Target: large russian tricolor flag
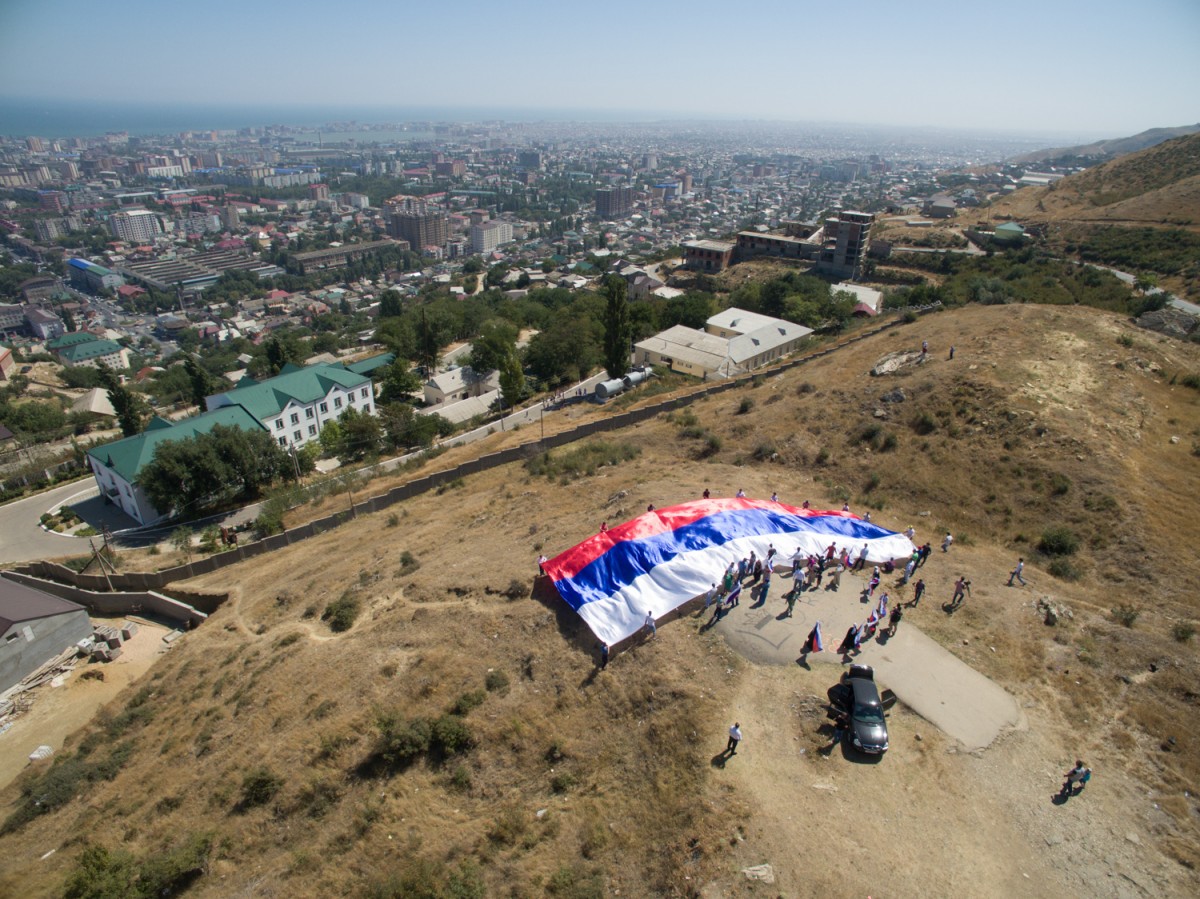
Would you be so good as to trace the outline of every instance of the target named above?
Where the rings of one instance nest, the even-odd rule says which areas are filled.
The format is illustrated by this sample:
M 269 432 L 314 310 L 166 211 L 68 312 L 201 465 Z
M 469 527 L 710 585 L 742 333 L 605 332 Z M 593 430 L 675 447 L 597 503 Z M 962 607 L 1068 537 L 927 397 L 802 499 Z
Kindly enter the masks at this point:
M 563 598 L 579 613 L 599 639 L 612 645 L 636 633 L 644 624 L 648 611 L 659 617 L 718 585 L 727 566 L 753 553 L 764 560 L 773 545 L 776 565 L 786 562 L 796 552 L 823 556 L 830 542 L 847 549 L 854 560 L 865 543 L 871 563 L 910 557 L 915 547 L 906 537 L 863 520 L 850 512 L 805 510 L 775 502 L 738 498 L 697 500 L 649 512 L 591 537 L 545 563 L 543 567 Z

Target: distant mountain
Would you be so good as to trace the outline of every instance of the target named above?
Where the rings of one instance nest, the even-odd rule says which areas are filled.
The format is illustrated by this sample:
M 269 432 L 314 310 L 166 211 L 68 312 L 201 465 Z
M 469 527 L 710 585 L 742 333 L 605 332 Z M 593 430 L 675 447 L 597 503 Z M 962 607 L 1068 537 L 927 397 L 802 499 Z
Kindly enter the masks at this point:
M 1169 128 L 1153 128 L 1132 136 L 1098 141 L 1090 144 L 1070 147 L 1045 149 L 1015 157 L 1007 161 L 1016 164 L 1047 164 L 1077 162 L 1081 159 L 1098 160 L 1111 159 L 1152 147 L 1171 139 L 1200 132 L 1199 124 Z
M 1185 136 L 1173 138 L 1146 149 L 1125 155 L 1062 179 L 1045 188 L 1025 188 L 995 202 L 982 214 L 991 219 L 1010 217 L 1023 222 L 1068 222 L 1137 225 L 1169 225 L 1200 229 L 1200 131 Z

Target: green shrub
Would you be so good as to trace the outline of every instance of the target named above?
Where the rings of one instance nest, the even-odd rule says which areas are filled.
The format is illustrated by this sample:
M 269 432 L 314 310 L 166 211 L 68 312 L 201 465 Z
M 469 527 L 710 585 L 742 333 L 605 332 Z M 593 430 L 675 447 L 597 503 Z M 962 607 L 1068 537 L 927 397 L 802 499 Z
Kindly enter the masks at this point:
M 1187 387 L 1196 390 L 1200 390 L 1200 374 L 1190 373 L 1180 377 L 1180 383 Z
M 1050 478 L 1051 492 L 1053 496 L 1061 496 L 1065 495 L 1069 492 L 1071 485 L 1071 481 L 1067 476 L 1060 473 L 1053 473 Z
M 881 478 L 879 474 L 872 472 L 864 486 L 864 492 L 869 493 L 873 491 L 879 487 L 881 483 Z
M 1059 525 L 1047 529 L 1043 532 L 1037 548 L 1045 555 L 1059 556 L 1075 554 L 1079 547 L 1079 538 L 1075 533 L 1065 526 Z
M 456 716 L 451 715 L 438 718 L 433 724 L 432 728 L 431 749 L 443 756 L 449 756 L 468 751 L 474 744 L 474 737 L 470 729 L 462 719 Z
M 188 835 L 179 845 L 165 851 L 156 851 L 139 860 L 124 850 L 108 850 L 101 846 L 86 846 L 62 888 L 65 899 L 149 899 L 183 893 L 206 872 L 212 837 L 201 834 Z
M 245 809 L 257 807 L 267 804 L 276 796 L 283 785 L 283 778 L 277 775 L 267 767 L 261 766 L 247 773 L 243 778 L 240 808 Z
M 771 441 L 765 441 L 758 444 L 753 452 L 753 456 L 757 461 L 764 462 L 770 461 L 777 456 L 777 448 Z
M 346 631 L 351 628 L 361 611 L 361 603 L 356 597 L 349 593 L 344 593 L 340 598 L 328 604 L 321 617 L 322 621 L 327 621 L 332 631 L 336 633 Z
M 736 414 L 741 415 L 749 413 L 753 409 L 754 405 L 753 399 L 747 397 L 742 399 L 737 409 Z
M 921 412 L 912 419 L 911 427 L 916 434 L 923 436 L 927 435 L 935 431 L 938 426 L 938 419 L 929 412 Z
M 1061 580 L 1076 581 L 1082 577 L 1082 571 L 1069 560 L 1063 557 L 1053 558 L 1047 567 L 1048 572 L 1053 576 Z
M 464 765 L 457 765 L 451 775 L 450 782 L 454 788 L 464 792 L 469 790 L 472 785 L 472 780 L 470 770 Z
M 1111 610 L 1114 619 L 1127 628 L 1132 628 L 1139 616 L 1141 611 L 1128 604 L 1120 604 Z
M 723 444 L 722 439 L 717 435 L 712 433 L 708 433 L 699 453 L 700 458 L 706 458 L 712 456 L 721 451 Z
M 551 787 L 554 792 L 560 794 L 564 793 L 571 789 L 576 784 L 576 780 L 571 774 L 564 772 L 559 772 L 554 775 L 551 780 Z
M 403 551 L 399 557 L 400 565 L 399 572 L 401 576 L 407 575 L 420 568 L 420 562 L 410 551 Z
M 380 717 L 376 723 L 381 735 L 375 752 L 383 762 L 390 766 L 401 767 L 411 762 L 429 750 L 432 738 L 432 725 L 427 719 L 419 718 L 404 721 L 391 713 Z
M 465 860 L 456 867 L 450 868 L 446 862 L 436 859 L 409 856 L 396 859 L 394 864 L 401 869 L 384 880 L 369 883 L 362 894 L 367 899 L 483 899 L 487 895 L 486 888 L 481 872 L 473 861 Z
M 498 692 L 506 690 L 509 685 L 509 678 L 502 672 L 498 670 L 488 671 L 485 680 L 485 685 L 487 690 L 491 692 Z
M 1171 630 L 1172 636 L 1177 642 L 1185 643 L 1191 640 L 1195 633 L 1195 626 L 1190 622 L 1184 621 L 1173 624 Z
M 450 714 L 460 716 L 465 716 L 472 710 L 482 704 L 486 698 L 486 693 L 482 689 L 465 693 L 459 696 L 453 705 L 450 710 Z

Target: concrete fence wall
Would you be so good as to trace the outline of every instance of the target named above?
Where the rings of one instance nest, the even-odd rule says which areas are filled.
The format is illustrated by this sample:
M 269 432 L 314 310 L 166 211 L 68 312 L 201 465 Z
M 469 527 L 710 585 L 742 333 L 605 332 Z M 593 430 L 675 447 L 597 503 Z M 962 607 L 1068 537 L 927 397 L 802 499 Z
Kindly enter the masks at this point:
M 354 512 L 345 510 L 276 535 L 176 567 L 156 572 L 110 574 L 106 579 L 103 575 L 80 574 L 63 566 L 47 562 L 35 562 L 17 569 L 34 576 L 73 585 L 88 591 L 127 590 L 144 591 L 161 589 L 170 583 L 202 575 L 261 554 L 274 551 L 331 530 L 362 514 L 379 512 L 397 503 L 436 489 L 456 479 L 527 459 L 547 449 L 562 447 L 592 435 L 621 429 L 689 405 L 701 399 L 751 385 L 760 380 L 781 374 L 900 325 L 902 319 L 894 319 L 872 330 L 856 334 L 834 345 L 771 367 L 703 386 L 690 393 L 667 399 L 655 404 L 587 422 L 547 437 L 468 460 L 453 468 L 431 473 L 354 504 Z M 921 312 L 935 311 L 933 306 Z
M 39 578 L 13 571 L 5 571 L 2 575 L 11 580 L 76 603 L 88 609 L 91 614 L 106 616 L 116 616 L 136 614 L 151 614 L 172 620 L 184 626 L 197 625 L 206 620 L 207 614 L 193 605 L 153 591 L 135 592 L 94 592 L 77 586 Z

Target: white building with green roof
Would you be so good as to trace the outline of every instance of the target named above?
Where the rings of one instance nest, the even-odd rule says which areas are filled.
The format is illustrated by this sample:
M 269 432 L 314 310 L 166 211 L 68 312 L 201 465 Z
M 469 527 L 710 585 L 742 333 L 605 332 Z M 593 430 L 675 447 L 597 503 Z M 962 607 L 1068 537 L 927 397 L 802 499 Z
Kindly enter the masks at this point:
M 241 406 L 225 406 L 175 423 L 156 417 L 143 433 L 92 449 L 86 455 L 101 493 L 141 525 L 157 522 L 172 510 L 156 510 L 135 481 L 142 468 L 152 460 L 157 446 L 165 442 L 181 440 L 208 432 L 217 425 L 237 427 L 252 431 L 264 426 Z
M 321 429 L 327 422 L 337 420 L 349 407 L 371 415 L 376 414 L 373 386 L 370 377 L 346 369 L 339 364 L 319 364 L 302 368 L 289 365 L 276 377 L 257 383 L 245 378 L 234 390 L 208 397 L 206 403 L 209 411 L 236 405 L 246 410 L 285 447 L 298 447 L 318 438 Z
M 123 370 L 129 367 L 129 351 L 114 341 L 99 338 L 89 335 L 89 340 L 71 343 L 52 350 L 61 363 L 69 367 L 77 367 L 84 366 L 96 368 L 102 365 L 117 371 Z M 75 335 L 70 333 L 59 340 Z

